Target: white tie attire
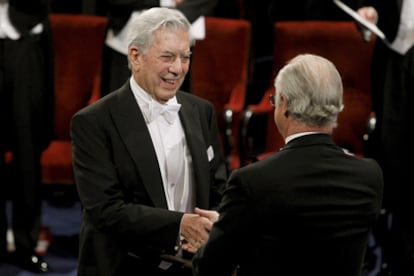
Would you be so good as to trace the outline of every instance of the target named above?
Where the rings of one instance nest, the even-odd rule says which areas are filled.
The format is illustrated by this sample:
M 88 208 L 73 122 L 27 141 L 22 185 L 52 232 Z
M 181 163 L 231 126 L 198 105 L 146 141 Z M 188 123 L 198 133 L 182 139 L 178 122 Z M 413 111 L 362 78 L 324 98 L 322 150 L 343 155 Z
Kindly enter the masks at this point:
M 401 12 L 400 25 L 398 30 L 397 35 L 393 42 L 389 46 L 390 48 L 399 53 L 403 56 L 414 44 L 414 0 L 403 0 L 402 8 Z
M 9 5 L 8 0 L 0 0 L 0 39 L 4 39 L 7 38 L 13 40 L 18 40 L 21 36 L 17 29 L 13 26 L 8 15 L 8 13 Z M 33 27 L 30 32 L 30 34 L 34 35 L 42 33 L 44 28 L 42 23 L 39 23 Z
M 130 82 L 131 88 L 145 119 L 153 142 L 157 157 L 163 181 L 165 194 L 169 210 L 185 212 L 193 212 L 194 206 L 193 186 L 194 180 L 193 181 L 192 159 L 186 141 L 183 128 L 179 119 L 178 112 L 181 106 L 174 97 L 165 104 L 162 104 L 156 101 L 138 85 L 131 76 Z
M 20 34 L 19 33 L 15 28 L 10 21 L 8 14 L 9 5 L 8 1 L 0 1 L 0 39 L 8 38 L 14 40 L 16 40 L 20 38 Z

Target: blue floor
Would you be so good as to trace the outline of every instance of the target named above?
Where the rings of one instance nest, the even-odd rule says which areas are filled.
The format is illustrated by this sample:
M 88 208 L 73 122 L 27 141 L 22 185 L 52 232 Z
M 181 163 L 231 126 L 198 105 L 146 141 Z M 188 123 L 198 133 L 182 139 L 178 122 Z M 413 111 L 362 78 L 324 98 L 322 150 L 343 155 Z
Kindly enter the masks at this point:
M 57 207 L 45 201 L 43 205 L 43 226 L 49 230 L 51 234 L 51 240 L 44 257 L 51 267 L 51 272 L 41 275 L 54 276 L 76 276 L 77 272 L 77 254 L 78 236 L 80 228 L 81 218 L 81 208 L 79 202 L 75 202 L 69 206 Z M 0 264 L 0 276 L 33 276 L 40 275 L 25 271 L 9 264 Z

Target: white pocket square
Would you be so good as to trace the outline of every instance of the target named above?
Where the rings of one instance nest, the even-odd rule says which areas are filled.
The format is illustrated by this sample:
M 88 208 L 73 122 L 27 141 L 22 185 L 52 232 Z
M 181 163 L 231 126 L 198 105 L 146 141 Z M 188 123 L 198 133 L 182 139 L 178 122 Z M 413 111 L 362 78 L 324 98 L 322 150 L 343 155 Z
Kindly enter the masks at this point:
M 208 161 L 210 162 L 214 157 L 214 152 L 212 146 L 210 145 L 207 150 Z

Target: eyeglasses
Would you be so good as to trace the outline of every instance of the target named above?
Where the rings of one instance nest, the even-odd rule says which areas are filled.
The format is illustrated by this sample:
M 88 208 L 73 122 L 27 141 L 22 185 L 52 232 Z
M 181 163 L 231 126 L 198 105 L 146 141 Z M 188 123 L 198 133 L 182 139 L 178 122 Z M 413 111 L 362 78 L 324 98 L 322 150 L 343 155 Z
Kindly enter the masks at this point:
M 272 106 L 275 107 L 275 94 L 270 94 L 269 97 L 269 101 Z

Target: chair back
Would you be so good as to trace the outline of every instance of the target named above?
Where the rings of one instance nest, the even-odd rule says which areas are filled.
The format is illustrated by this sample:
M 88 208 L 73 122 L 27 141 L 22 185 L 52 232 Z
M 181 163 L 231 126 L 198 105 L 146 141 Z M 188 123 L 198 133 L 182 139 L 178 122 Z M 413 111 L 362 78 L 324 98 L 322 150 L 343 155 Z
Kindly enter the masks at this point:
M 206 32 L 206 36 L 204 40 L 196 41 L 193 51 L 191 70 L 191 85 L 193 94 L 211 101 L 214 105 L 217 113 L 220 132 L 225 152 L 228 157 L 235 156 L 230 163 L 230 167 L 239 167 L 239 162 L 236 151 L 237 151 L 238 122 L 245 103 L 245 99 L 248 79 L 251 27 L 248 21 L 241 19 L 218 18 L 214 17 L 205 17 Z
M 342 78 L 344 90 L 344 109 L 338 117 L 338 126 L 333 133 L 333 138 L 337 144 L 358 155 L 363 155 L 363 137 L 367 130 L 367 123 L 371 110 L 371 100 L 370 81 L 372 52 L 375 38 L 369 42 L 365 42 L 353 21 L 287 21 L 274 23 L 274 35 L 275 39 L 274 50 L 274 75 L 292 58 L 298 54 L 305 53 L 318 54 L 332 61 L 336 66 Z M 277 131 L 274 122 L 270 122 L 273 130 L 268 133 L 267 141 L 277 141 L 274 131 Z M 272 86 L 265 96 L 264 103 L 269 104 L 268 95 L 273 89 Z M 281 144 L 276 144 L 266 150 L 277 150 Z
M 54 56 L 55 84 L 55 115 L 54 122 L 55 138 L 43 153 L 41 159 L 42 183 L 50 185 L 74 185 L 70 131 L 70 121 L 75 112 L 100 98 L 100 80 L 102 53 L 107 22 L 107 18 L 89 15 L 67 14 L 50 14 Z
M 55 134 L 58 139 L 70 140 L 69 133 L 69 125 L 72 115 L 77 111 L 91 102 L 99 98 L 100 74 L 104 36 L 107 20 L 105 17 L 93 16 L 91 15 L 57 14 L 50 15 L 54 53 L 55 75 Z

